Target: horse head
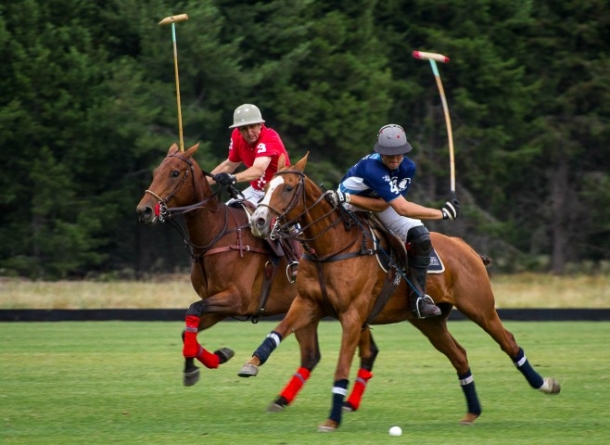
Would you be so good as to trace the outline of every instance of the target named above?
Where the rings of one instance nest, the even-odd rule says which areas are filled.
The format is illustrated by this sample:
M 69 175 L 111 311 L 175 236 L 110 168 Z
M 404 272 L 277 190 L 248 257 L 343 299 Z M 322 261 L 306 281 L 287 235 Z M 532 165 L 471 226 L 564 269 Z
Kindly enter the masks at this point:
M 323 190 L 304 174 L 308 153 L 296 165 L 279 169 L 267 186 L 265 195 L 250 218 L 251 229 L 253 234 L 260 237 L 270 237 L 295 238 L 294 228 L 297 223 L 301 226 L 298 230 L 300 241 L 317 239 L 340 221 L 340 215 L 325 198 Z
M 178 146 L 174 143 L 169 149 L 166 157 L 153 172 L 153 179 L 136 209 L 140 222 L 147 224 L 152 224 L 156 222 L 160 213 L 169 209 L 193 204 L 204 199 L 208 196 L 212 196 L 211 188 L 205 179 L 202 171 L 193 157 L 198 148 L 199 144 L 194 145 L 184 152 L 179 151 Z

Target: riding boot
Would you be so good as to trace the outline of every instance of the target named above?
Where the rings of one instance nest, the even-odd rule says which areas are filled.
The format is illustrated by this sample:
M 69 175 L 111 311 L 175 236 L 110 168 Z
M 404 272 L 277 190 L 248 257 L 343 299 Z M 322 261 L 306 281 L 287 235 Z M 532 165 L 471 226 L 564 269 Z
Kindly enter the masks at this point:
M 439 316 L 443 313 L 434 303 L 431 297 L 425 293 L 426 285 L 427 270 L 430 263 L 430 255 L 432 248 L 429 232 L 425 226 L 422 225 L 411 228 L 407 235 L 407 240 L 410 244 L 407 249 L 409 253 L 408 258 L 410 275 L 412 284 L 409 295 L 409 302 L 410 310 L 416 318 L 426 318 Z
M 427 270 L 427 268 L 420 268 L 409 266 L 410 274 L 418 284 L 421 291 L 418 292 L 416 289 L 410 289 L 409 300 L 410 309 L 413 315 L 417 318 L 428 318 L 442 315 L 442 312 L 439 307 L 435 305 L 431 297 L 425 293 Z

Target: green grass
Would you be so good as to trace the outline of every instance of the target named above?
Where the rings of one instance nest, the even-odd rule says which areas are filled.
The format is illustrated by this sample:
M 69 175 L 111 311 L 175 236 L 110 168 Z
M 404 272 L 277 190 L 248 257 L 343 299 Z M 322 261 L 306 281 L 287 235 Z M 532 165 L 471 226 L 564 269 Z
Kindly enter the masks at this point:
M 482 330 L 470 322 L 452 322 L 450 328 L 467 351 L 484 412 L 472 428 L 458 425 L 466 405 L 454 371 L 446 358 L 437 352 L 408 324 L 375 327 L 373 333 L 381 350 L 360 411 L 345 415 L 340 430 L 330 434 L 316 433 L 316 426 L 327 418 L 330 406 L 330 392 L 340 339 L 340 326 L 335 322 L 323 322 L 319 331 L 323 358 L 292 407 L 281 413 L 266 413 L 266 408 L 299 365 L 298 350 L 294 336 L 286 340 L 262 368 L 257 378 L 242 379 L 235 375 L 275 322 L 247 323 L 225 322 L 200 335 L 200 342 L 210 350 L 226 345 L 236 349 L 236 358 L 216 370 L 202 369 L 202 379 L 195 387 L 182 387 L 181 323 L 110 322 L 70 323 L 0 323 L 0 443 L 5 444 L 266 444 L 382 444 L 395 443 L 442 444 L 607 444 L 610 433 L 610 353 L 606 343 L 610 335 L 610 324 L 577 322 L 506 323 L 540 374 L 556 377 L 562 383 L 562 393 L 551 397 L 532 390 L 508 359 Z M 403 427 L 403 437 L 390 437 L 387 430 L 394 425 Z

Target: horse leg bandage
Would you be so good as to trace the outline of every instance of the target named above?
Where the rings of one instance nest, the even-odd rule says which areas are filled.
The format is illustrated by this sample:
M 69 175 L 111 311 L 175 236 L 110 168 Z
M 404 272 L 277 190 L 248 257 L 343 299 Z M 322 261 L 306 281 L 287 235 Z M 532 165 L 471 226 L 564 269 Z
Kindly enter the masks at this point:
M 330 412 L 329 419 L 336 422 L 337 424 L 341 423 L 342 414 L 343 402 L 347 393 L 348 381 L 347 379 L 336 380 L 332 389 L 332 407 Z
M 197 342 L 197 337 L 199 322 L 200 321 L 199 317 L 191 315 L 186 315 L 186 328 L 184 333 L 183 356 L 189 358 L 196 357 L 199 351 L 199 346 Z
M 531 387 L 535 389 L 539 389 L 544 383 L 544 379 L 535 371 L 527 359 L 522 348 L 519 348 L 519 351 L 516 357 L 512 358 L 513 362 L 517 368 L 525 377 Z
M 212 353 L 208 351 L 204 348 L 198 344 L 198 352 L 196 356 L 197 360 L 198 360 L 206 367 L 210 369 L 215 369 L 219 367 L 220 361 L 220 357 L 216 354 Z
M 361 402 L 362 397 L 365 390 L 368 382 L 373 376 L 371 372 L 365 369 L 361 368 L 358 372 L 357 378 L 350 396 L 347 401 L 347 402 L 355 412 L 357 410 Z
M 473 376 L 470 369 L 462 375 L 458 374 L 458 379 L 466 399 L 467 403 L 468 412 L 472 414 L 480 415 L 482 411 L 479 400 L 477 395 Z
M 256 350 L 252 355 L 259 358 L 261 365 L 265 363 L 269 357 L 272 352 L 277 348 L 282 340 L 282 336 L 275 331 L 271 331 L 267 336 L 263 342 Z
M 305 368 L 301 367 L 297 371 L 289 382 L 279 395 L 285 398 L 288 404 L 292 402 L 298 393 L 306 382 L 310 376 L 311 371 Z

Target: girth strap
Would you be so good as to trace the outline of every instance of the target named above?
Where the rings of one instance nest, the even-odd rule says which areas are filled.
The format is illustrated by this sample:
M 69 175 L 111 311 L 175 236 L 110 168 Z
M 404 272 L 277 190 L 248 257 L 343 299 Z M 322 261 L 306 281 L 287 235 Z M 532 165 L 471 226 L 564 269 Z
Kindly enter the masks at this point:
M 397 274 L 397 269 L 394 267 L 390 267 L 388 271 L 382 288 L 376 300 L 373 308 L 366 320 L 364 324 L 365 326 L 371 323 L 381 312 L 387 303 L 390 297 L 393 293 L 400 282 L 401 278 L 401 274 Z
M 269 254 L 269 250 L 249 246 L 249 245 L 244 246 L 240 244 L 241 245 L 231 245 L 214 248 L 207 251 L 203 256 L 207 256 L 227 251 L 236 250 L 240 252 L 240 256 L 243 257 L 243 252 L 251 252 L 256 253 Z
M 256 312 L 251 321 L 253 324 L 257 324 L 259 316 L 264 315 L 265 311 L 266 304 L 270 293 L 270 289 L 278 269 L 278 259 L 272 256 L 270 263 L 269 261 L 265 264 L 264 273 L 264 278 L 260 297 L 259 298 L 259 304 Z

